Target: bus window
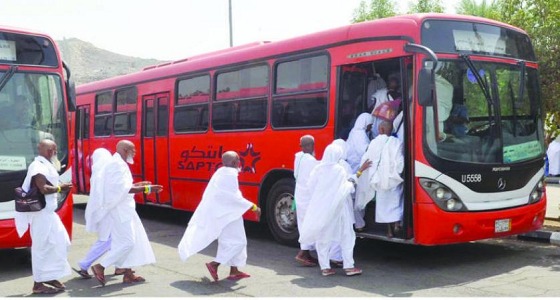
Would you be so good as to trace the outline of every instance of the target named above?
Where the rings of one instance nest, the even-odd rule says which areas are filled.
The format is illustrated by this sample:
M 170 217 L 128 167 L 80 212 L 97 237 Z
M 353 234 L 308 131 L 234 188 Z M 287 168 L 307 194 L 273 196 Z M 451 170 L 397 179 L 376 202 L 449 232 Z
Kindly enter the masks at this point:
M 173 126 L 176 132 L 203 132 L 207 131 L 209 117 L 208 110 L 210 95 L 210 76 L 206 75 L 192 78 L 180 80 L 177 87 L 177 97 L 175 101 L 174 122 Z
M 137 92 L 135 87 L 131 87 L 116 92 L 116 111 L 114 117 L 113 131 L 115 135 L 133 135 L 136 131 L 137 105 Z
M 107 136 L 111 135 L 112 131 L 112 114 L 113 110 L 112 99 L 112 92 L 105 92 L 96 95 L 95 104 L 95 109 L 94 132 L 94 136 Z
M 279 63 L 276 67 L 275 90 L 276 95 L 273 99 L 271 119 L 273 128 L 314 127 L 320 127 L 327 123 L 327 83 L 329 64 L 328 58 L 325 54 L 320 56 L 310 57 L 297 60 Z
M 267 108 L 268 82 L 268 66 L 264 65 L 259 65 L 217 75 L 216 100 L 213 104 L 212 123 L 213 130 L 261 129 L 265 127 L 267 122 L 266 117 Z

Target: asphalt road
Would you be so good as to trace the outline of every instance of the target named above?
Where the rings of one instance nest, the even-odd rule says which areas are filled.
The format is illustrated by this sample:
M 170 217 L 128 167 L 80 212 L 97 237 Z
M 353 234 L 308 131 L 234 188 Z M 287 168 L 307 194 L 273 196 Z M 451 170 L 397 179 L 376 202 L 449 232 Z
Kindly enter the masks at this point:
M 180 261 L 176 248 L 191 214 L 153 207 L 139 207 L 139 212 L 147 231 L 157 259 L 157 264 L 138 268 L 137 273 L 148 279 L 145 283 L 130 285 L 121 284 L 122 277 L 107 276 L 107 285 L 102 288 L 95 279 L 85 280 L 73 275 L 63 279 L 68 288 L 66 292 L 58 294 L 54 297 L 96 297 L 105 296 L 138 297 L 222 296 L 231 297 L 353 297 L 374 296 L 423 297 L 444 296 L 483 297 L 520 296 L 535 297 L 560 295 L 560 249 L 553 245 L 518 240 L 514 237 L 455 245 L 429 247 L 395 244 L 385 242 L 358 239 L 355 249 L 356 265 L 365 270 L 362 276 L 346 277 L 340 269 L 334 277 L 322 277 L 318 268 L 301 267 L 294 260 L 297 248 L 280 245 L 273 240 L 265 227 L 254 223 L 246 223 L 248 242 L 248 265 L 242 269 L 253 277 L 235 282 L 226 280 L 227 268 L 220 268 L 219 273 L 221 280 L 216 283 L 212 282 L 204 263 L 212 260 L 216 250 L 215 243 L 186 262 Z M 32 280 L 28 249 L 0 250 L 0 297 L 25 297 L 31 294 Z M 69 252 L 69 261 L 74 267 L 95 240 L 95 236 L 85 232 L 83 216 L 85 205 L 76 203 L 73 240 Z M 112 267 L 105 272 L 113 272 Z

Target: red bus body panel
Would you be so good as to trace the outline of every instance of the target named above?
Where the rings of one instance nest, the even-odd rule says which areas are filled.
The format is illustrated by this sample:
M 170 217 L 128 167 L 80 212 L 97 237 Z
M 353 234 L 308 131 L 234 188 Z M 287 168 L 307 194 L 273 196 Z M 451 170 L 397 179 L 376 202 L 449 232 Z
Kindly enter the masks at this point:
M 0 249 L 20 248 L 27 247 L 31 247 L 31 240 L 29 230 L 20 238 L 17 232 L 14 219 L 9 219 L 7 220 L 0 220 Z M 73 197 L 70 193 L 65 202 L 57 213 L 61 219 L 67 231 L 70 238 L 72 238 L 73 214 Z

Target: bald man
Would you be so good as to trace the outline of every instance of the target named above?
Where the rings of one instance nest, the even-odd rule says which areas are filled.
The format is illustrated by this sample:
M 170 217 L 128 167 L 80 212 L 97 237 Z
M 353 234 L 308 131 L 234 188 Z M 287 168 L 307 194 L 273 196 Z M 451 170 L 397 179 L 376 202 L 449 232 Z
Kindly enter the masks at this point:
M 296 212 L 298 231 L 301 231 L 301 227 L 304 221 L 305 215 L 311 196 L 309 191 L 310 187 L 307 185 L 311 171 L 319 163 L 314 156 L 314 137 L 310 135 L 305 135 L 300 138 L 300 144 L 301 150 L 295 154 L 294 166 L 295 188 L 294 197 Z M 315 249 L 314 245 L 304 244 L 300 244 L 300 250 L 294 259 L 304 266 L 312 267 L 317 265 L 318 260 L 310 254 L 310 251 Z
M 191 218 L 183 236 L 178 246 L 178 251 L 181 258 L 184 262 L 191 256 L 203 250 L 217 238 L 218 246 L 216 258 L 205 265 L 214 281 L 218 281 L 218 268 L 221 264 L 230 265 L 230 273 L 227 279 L 235 281 L 251 276 L 237 269 L 246 265 L 247 253 L 246 248 L 247 244 L 242 215 L 250 209 L 260 218 L 261 211 L 259 207 L 243 197 L 239 189 L 238 178 L 240 159 L 237 153 L 233 151 L 227 151 L 222 156 L 222 162 L 223 166 L 218 169 L 211 178 L 205 190 L 201 201 Z
M 71 271 L 67 258 L 67 248 L 70 244 L 69 236 L 60 218 L 56 212 L 58 193 L 67 192 L 73 187 L 71 183 L 59 184 L 59 175 L 52 163 L 55 159 L 57 152 L 57 144 L 51 140 L 43 139 L 38 145 L 38 155 L 30 165 L 23 183 L 22 188 L 28 192 L 33 183 L 45 197 L 46 206 L 39 212 L 16 212 L 15 217 L 16 228 L 21 238 L 29 228 L 32 241 L 31 251 L 32 259 L 32 271 L 34 282 L 32 293 L 37 294 L 51 294 L 60 292 L 65 290 L 65 286 L 57 279 L 69 275 Z
M 101 208 L 106 214 L 99 219 L 107 219 L 109 225 L 108 234 L 111 238 L 111 248 L 98 264 L 91 267 L 93 274 L 103 287 L 106 283 L 104 273 L 106 267 L 113 266 L 125 270 L 123 279 L 123 283 L 134 283 L 146 281 L 143 277 L 135 275 L 131 268 L 148 264 L 155 263 L 155 257 L 144 228 L 135 208 L 134 194 L 143 192 L 147 194 L 153 192 L 159 192 L 164 188 L 160 185 L 153 185 L 146 181 L 133 183 L 133 177 L 127 164 L 133 164 L 136 151 L 133 143 L 127 140 L 122 140 L 117 143 L 116 152 L 104 168 L 100 182 L 102 186 L 102 201 Z

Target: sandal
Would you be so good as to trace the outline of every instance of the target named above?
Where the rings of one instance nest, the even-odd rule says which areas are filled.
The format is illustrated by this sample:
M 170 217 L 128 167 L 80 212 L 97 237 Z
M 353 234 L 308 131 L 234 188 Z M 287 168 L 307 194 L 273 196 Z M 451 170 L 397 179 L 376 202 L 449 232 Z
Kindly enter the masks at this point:
M 332 269 L 323 269 L 322 271 L 321 269 L 322 276 L 330 276 L 335 274 L 335 271 Z
M 115 270 L 114 275 L 117 276 L 124 275 L 126 273 L 127 269 L 125 268 L 115 268 Z M 133 273 L 135 273 L 135 271 L 133 270 L 130 271 Z
M 57 280 L 50 280 L 52 281 L 42 282 L 45 284 L 52 286 L 57 289 L 63 291 L 66 289 L 66 286 L 59 281 Z
M 123 283 L 127 284 L 143 282 L 147 281 L 143 278 L 144 277 L 134 275 L 132 272 L 126 272 L 125 276 L 123 278 Z
M 206 263 L 206 266 L 211 275 L 211 276 L 216 283 L 218 280 L 218 276 L 217 269 L 211 264 L 213 263 Z
M 362 270 L 354 267 L 355 268 L 344 269 L 345 272 L 347 276 L 351 276 L 360 275 L 362 274 Z
M 106 282 L 105 277 L 103 273 L 104 272 L 97 269 L 102 266 L 98 264 L 93 266 L 92 265 L 91 269 L 96 279 L 100 282 L 102 286 L 105 286 Z
M 49 287 L 44 285 L 40 285 L 40 286 L 36 288 L 34 287 L 32 291 L 33 294 L 53 294 L 63 291 L 58 289 Z
M 87 270 L 72 268 L 74 271 L 84 279 L 91 279 L 93 276 L 90 274 L 89 274 Z
M 298 256 L 295 257 L 295 258 L 297 262 L 298 262 L 302 265 L 308 267 L 312 267 L 317 266 L 317 263 L 316 263 L 312 260 L 308 258 L 302 258 Z
M 229 280 L 236 281 L 245 278 L 249 278 L 250 276 L 249 274 L 242 272 L 237 274 L 231 275 L 230 275 L 226 278 Z

